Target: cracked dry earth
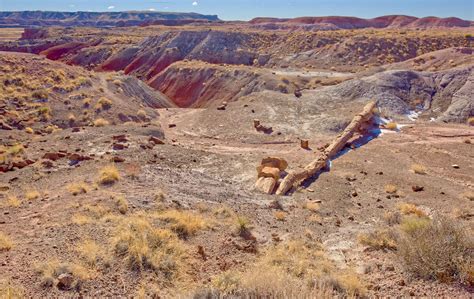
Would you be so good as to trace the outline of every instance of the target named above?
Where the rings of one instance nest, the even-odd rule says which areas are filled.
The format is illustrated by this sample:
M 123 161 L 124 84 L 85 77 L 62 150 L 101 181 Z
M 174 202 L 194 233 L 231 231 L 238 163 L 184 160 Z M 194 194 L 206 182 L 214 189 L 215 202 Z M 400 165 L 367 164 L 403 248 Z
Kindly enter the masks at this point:
M 462 195 L 474 189 L 473 128 L 465 125 L 424 123 L 412 123 L 397 133 L 387 132 L 363 146 L 348 152 L 332 162 L 331 169 L 290 195 L 279 198 L 284 214 L 284 220 L 275 218 L 275 196 L 262 194 L 252 188 L 256 179 L 256 167 L 264 156 L 275 156 L 287 159 L 290 169 L 305 165 L 314 158 L 318 146 L 330 141 L 335 134 L 313 134 L 309 139 L 313 150 L 301 150 L 297 136 L 258 133 L 246 134 L 247 127 L 252 128 L 252 123 L 235 123 L 232 127 L 215 119 L 212 131 L 207 125 L 199 126 L 201 109 L 158 109 L 159 122 L 137 124 L 133 123 L 98 128 L 85 126 L 79 130 L 65 129 L 45 136 L 0 130 L 2 140 L 24 144 L 26 155 L 37 162 L 31 166 L 1 174 L 1 202 L 6 203 L 8 195 L 15 195 L 22 200 L 19 207 L 1 206 L 0 230 L 11 237 L 14 245 L 11 250 L 0 252 L 0 274 L 23 288 L 27 297 L 131 297 L 144 288 L 148 291 L 158 285 L 158 295 L 166 297 L 186 296 L 186 291 L 211 285 L 214 277 L 226 271 L 248 269 L 265 249 L 291 239 L 312 239 L 322 243 L 328 256 L 340 271 L 354 271 L 364 284 L 365 294 L 372 297 L 400 296 L 470 298 L 473 290 L 460 285 L 421 280 L 407 276 L 397 255 L 392 251 L 370 251 L 358 242 L 357 236 L 385 225 L 383 219 L 384 213 L 396 210 L 399 204 L 405 202 L 417 205 L 429 214 L 440 213 L 457 217 L 472 230 L 473 202 Z M 159 274 L 128 269 L 110 247 L 119 217 L 125 217 L 116 208 L 116 196 L 124 196 L 129 205 L 125 215 L 141 215 L 169 210 L 189 210 L 203 217 L 210 226 L 182 239 L 187 254 L 185 271 L 174 281 L 169 282 Z M 37 268 L 46 261 L 82 263 L 76 245 L 87 239 L 94 241 L 105 253 L 104 262 L 89 268 L 89 277 L 73 290 L 45 287 Z M 113 185 L 97 185 L 100 168 L 113 163 L 118 167 L 121 178 Z M 235 220 L 230 215 L 246 216 L 251 224 L 251 238 L 243 238 L 235 233 Z M 87 192 L 74 195 L 68 190 L 69 184 L 83 182 L 90 186 Z M 397 196 L 388 196 L 383 187 L 389 183 L 398 186 Z M 409 168 L 415 163 L 425 165 L 425 175 L 413 173 Z M 33 189 L 39 192 L 38 198 L 27 200 L 24 195 Z M 70 152 L 89 158 L 79 162 L 70 160 Z M 63 157 L 44 159 L 46 153 L 69 153 Z M 163 139 L 165 144 L 149 143 L 150 135 Z M 423 192 L 413 192 L 412 185 L 423 186 Z M 236 113 L 233 107 L 216 113 Z M 155 199 L 159 193 L 165 194 L 162 202 Z M 317 208 L 308 208 L 308 203 L 316 204 Z M 124 146 L 116 146 L 118 138 Z

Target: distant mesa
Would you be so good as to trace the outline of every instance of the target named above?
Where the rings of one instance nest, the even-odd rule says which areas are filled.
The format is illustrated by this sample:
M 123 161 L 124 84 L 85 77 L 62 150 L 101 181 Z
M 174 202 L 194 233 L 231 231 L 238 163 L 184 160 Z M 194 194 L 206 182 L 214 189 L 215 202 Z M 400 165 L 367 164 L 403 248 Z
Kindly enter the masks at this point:
M 262 17 L 252 19 L 249 23 L 256 25 L 271 24 L 281 24 L 290 26 L 299 25 L 303 25 L 312 26 L 321 29 L 351 29 L 374 28 L 428 28 L 451 27 L 469 27 L 474 26 L 474 22 L 453 17 L 447 18 L 429 17 L 419 18 L 410 16 L 396 15 L 389 16 L 383 16 L 371 19 L 365 19 L 354 17 L 328 16 L 326 17 L 301 17 L 289 19 L 273 18 Z
M 155 24 L 159 24 L 171 26 L 176 25 L 181 25 L 196 22 L 211 22 L 220 21 L 217 15 L 205 15 L 194 13 L 155 12 L 142 12 L 138 11 L 122 12 L 64 12 L 42 11 L 0 11 L 0 27 L 19 27 L 54 26 L 95 27 L 112 27 L 135 26 L 143 26 Z

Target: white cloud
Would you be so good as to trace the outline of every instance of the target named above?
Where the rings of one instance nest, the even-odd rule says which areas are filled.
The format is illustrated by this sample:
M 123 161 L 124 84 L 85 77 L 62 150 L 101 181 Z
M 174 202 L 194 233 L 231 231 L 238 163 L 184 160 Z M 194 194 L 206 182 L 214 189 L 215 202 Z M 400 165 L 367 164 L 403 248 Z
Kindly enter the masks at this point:
M 115 6 L 111 5 L 112 6 L 108 6 L 107 10 L 108 8 L 110 10 L 115 8 Z
M 148 11 L 156 11 L 156 9 L 154 8 L 149 8 Z
M 70 8 L 74 8 L 75 6 L 75 4 L 70 4 L 69 6 Z
M 198 4 L 197 0 L 196 2 L 195 0 L 192 4 L 193 6 L 197 6 Z

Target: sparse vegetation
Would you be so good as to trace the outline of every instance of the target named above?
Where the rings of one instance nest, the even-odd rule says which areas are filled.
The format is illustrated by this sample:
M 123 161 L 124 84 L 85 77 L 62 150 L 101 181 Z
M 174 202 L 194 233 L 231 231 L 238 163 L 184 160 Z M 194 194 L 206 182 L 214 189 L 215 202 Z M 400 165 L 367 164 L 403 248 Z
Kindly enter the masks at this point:
M 108 124 L 110 123 L 106 120 L 102 118 L 97 118 L 99 119 L 94 120 L 93 125 L 96 127 L 102 127 L 110 125 Z
M 74 289 L 79 288 L 82 282 L 91 278 L 90 271 L 78 264 L 72 263 L 61 263 L 55 260 L 47 262 L 37 266 L 37 271 L 41 276 L 41 285 L 45 287 L 51 287 L 58 284 L 58 279 L 61 274 L 67 274 L 72 275 L 73 281 L 69 288 Z
M 372 232 L 364 234 L 359 235 L 358 239 L 361 244 L 369 247 L 370 248 L 378 250 L 383 249 L 387 249 L 392 250 L 396 249 L 396 239 L 395 235 L 392 231 L 386 230 L 377 230 Z
M 36 200 L 36 199 L 40 198 L 41 194 L 36 190 L 30 190 L 25 193 L 25 198 L 30 201 L 32 200 Z
M 5 299 L 18 299 L 25 298 L 24 292 L 24 288 L 15 284 L 11 281 L 0 281 L 0 298 Z
M 166 229 L 155 228 L 146 218 L 137 216 L 132 216 L 126 218 L 119 224 L 112 239 L 113 252 L 119 257 L 123 259 L 130 269 L 139 271 L 146 270 L 151 270 L 162 274 L 168 279 L 173 279 L 184 265 L 182 263 L 184 257 L 185 251 L 184 247 L 174 233 Z
M 386 184 L 384 187 L 384 191 L 389 194 L 393 194 L 397 193 L 398 189 L 398 187 L 396 185 L 392 184 Z
M 103 253 L 101 248 L 95 241 L 91 240 L 85 240 L 78 244 L 77 245 L 76 250 L 81 257 L 85 262 L 88 265 L 92 267 L 96 266 L 96 265 L 102 257 Z
M 116 199 L 116 203 L 118 211 L 122 214 L 126 214 L 128 210 L 128 203 L 124 196 L 117 196 Z
M 419 217 L 425 217 L 426 215 L 426 213 L 415 205 L 414 204 L 406 203 L 400 203 L 398 206 L 399 211 L 404 215 L 415 215 Z
M 423 224 L 417 223 L 416 225 L 410 224 L 410 229 L 402 229 L 402 233 L 400 239 L 398 249 L 398 253 L 402 260 L 407 271 L 416 277 L 420 277 L 426 279 L 436 279 L 442 282 L 450 282 L 456 280 L 462 283 L 473 283 L 473 278 L 472 265 L 473 261 L 472 250 L 474 246 L 472 235 L 459 223 L 443 217 L 432 220 L 422 220 Z
M 170 224 L 170 228 L 175 232 L 181 237 L 186 238 L 190 236 L 194 235 L 199 231 L 207 227 L 208 225 L 204 219 L 200 215 L 186 211 L 173 210 L 169 210 L 159 215 L 158 218 Z
M 80 194 L 84 194 L 88 192 L 89 188 L 89 187 L 86 183 L 82 182 L 78 183 L 75 183 L 69 184 L 67 188 L 70 193 L 75 196 L 79 195 Z
M 414 173 L 422 175 L 426 174 L 426 169 L 423 165 L 419 164 L 413 164 L 411 167 L 411 169 Z
M 100 97 L 97 103 L 98 106 L 96 107 L 99 109 L 110 109 L 112 107 L 112 103 L 114 103 L 109 99 L 104 97 Z
M 8 206 L 13 207 L 15 208 L 20 206 L 21 205 L 21 201 L 15 196 L 8 196 L 7 201 Z
M 109 165 L 102 168 L 99 172 L 99 183 L 103 185 L 108 185 L 113 184 L 119 180 L 120 178 L 120 174 L 117 168 L 113 165 Z
M 9 251 L 13 246 L 13 244 L 9 236 L 0 231 L 0 252 L 7 251 Z

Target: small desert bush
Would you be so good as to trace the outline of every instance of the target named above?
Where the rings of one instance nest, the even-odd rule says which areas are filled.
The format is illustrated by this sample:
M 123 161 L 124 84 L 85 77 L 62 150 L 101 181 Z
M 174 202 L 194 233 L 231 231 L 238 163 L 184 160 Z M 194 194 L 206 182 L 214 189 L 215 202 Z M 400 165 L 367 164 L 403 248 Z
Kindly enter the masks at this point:
M 117 196 L 116 199 L 116 204 L 118 211 L 122 214 L 126 214 L 128 210 L 128 203 L 124 196 Z
M 370 248 L 378 250 L 387 249 L 392 250 L 396 249 L 396 237 L 394 232 L 387 230 L 377 230 L 366 234 L 362 234 L 358 236 L 358 240 L 361 244 Z
M 398 191 L 398 187 L 396 185 L 392 184 L 388 184 L 384 186 L 384 190 L 385 192 L 390 194 L 394 194 Z
M 236 219 L 236 225 L 237 233 L 240 235 L 244 235 L 249 233 L 251 226 L 250 227 L 250 222 L 248 219 L 248 218 L 241 216 L 237 216 Z
M 99 110 L 100 109 L 110 109 L 112 105 L 113 102 L 109 99 L 104 97 L 100 97 L 102 98 L 99 98 L 98 102 L 97 102 Z
M 5 251 L 9 251 L 13 246 L 13 244 L 11 240 L 7 235 L 0 231 L 0 252 Z
M 164 274 L 166 278 L 171 279 L 177 274 L 182 266 L 185 251 L 183 246 L 175 234 L 169 230 L 154 227 L 151 222 L 144 217 L 136 216 L 132 216 L 124 219 L 118 226 L 112 238 L 112 245 L 115 255 L 123 259 L 130 269 L 139 271 L 144 270 L 150 270 Z
M 120 178 L 120 174 L 117 168 L 113 165 L 109 165 L 102 168 L 99 172 L 99 183 L 103 185 L 108 185 L 113 184 L 119 180 Z
M 67 188 L 70 193 L 75 196 L 79 195 L 80 194 L 84 194 L 88 192 L 89 188 L 89 187 L 86 183 L 82 182 L 80 183 L 75 183 L 69 184 Z
M 398 253 L 407 271 L 414 276 L 426 279 L 436 279 L 443 282 L 458 281 L 464 283 L 473 283 L 473 254 L 474 242 L 473 237 L 465 227 L 451 219 L 441 217 L 427 222 L 421 225 L 411 226 L 410 230 L 403 230 L 399 240 Z
M 30 201 L 33 200 L 40 198 L 41 195 L 40 194 L 37 190 L 30 190 L 25 193 L 25 198 Z
M 92 100 L 91 98 L 85 98 L 82 102 L 84 108 L 89 108 L 91 104 Z
M 99 118 L 93 121 L 93 125 L 96 127 L 103 127 L 109 125 L 109 122 L 106 120 L 102 118 Z
M 431 220 L 430 219 L 426 217 L 422 217 L 415 215 L 404 216 L 401 222 L 399 227 L 401 231 L 406 233 L 410 233 L 413 231 L 421 229 L 430 224 Z
M 30 134 L 34 134 L 34 130 L 30 127 L 26 127 L 25 130 L 26 133 Z
M 69 274 L 73 276 L 74 280 L 71 287 L 74 288 L 78 288 L 82 282 L 91 278 L 90 271 L 78 264 L 72 263 L 61 263 L 55 260 L 53 260 L 37 265 L 37 271 L 41 276 L 41 285 L 45 287 L 50 287 L 56 284 L 58 277 L 62 274 Z
M 469 117 L 467 121 L 468 125 L 473 126 L 474 126 L 474 117 Z
M 422 166 L 424 165 L 418 164 L 413 164 L 411 167 L 411 169 L 414 173 L 423 175 L 426 174 L 426 167 Z
M 415 215 L 419 217 L 425 217 L 426 215 L 426 213 L 415 205 L 414 204 L 406 203 L 400 203 L 398 206 L 399 211 L 404 215 Z
M 188 211 L 170 210 L 159 215 L 158 218 L 170 224 L 170 228 L 180 236 L 184 238 L 194 235 L 199 231 L 208 227 L 208 225 L 204 218 L 194 213 Z
M 139 117 L 141 119 L 146 119 L 147 116 L 146 111 L 145 111 L 141 109 L 137 111 L 137 117 Z

